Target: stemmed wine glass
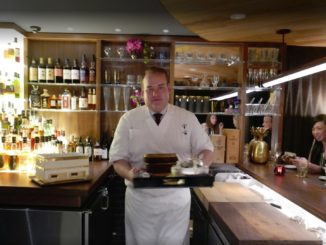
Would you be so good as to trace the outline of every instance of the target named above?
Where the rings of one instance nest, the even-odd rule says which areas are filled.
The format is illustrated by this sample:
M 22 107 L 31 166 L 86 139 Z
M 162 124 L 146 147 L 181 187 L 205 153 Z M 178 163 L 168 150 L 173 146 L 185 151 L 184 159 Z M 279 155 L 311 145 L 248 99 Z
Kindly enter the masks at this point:
M 216 88 L 219 82 L 219 80 L 220 78 L 218 73 L 214 73 L 212 79 L 212 84 L 214 88 Z

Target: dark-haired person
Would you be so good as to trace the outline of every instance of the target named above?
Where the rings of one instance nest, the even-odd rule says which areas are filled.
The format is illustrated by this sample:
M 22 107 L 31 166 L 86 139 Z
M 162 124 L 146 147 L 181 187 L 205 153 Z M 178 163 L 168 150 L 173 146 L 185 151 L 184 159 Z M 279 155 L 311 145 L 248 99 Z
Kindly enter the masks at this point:
M 214 114 L 208 114 L 206 118 L 206 122 L 202 124 L 203 127 L 205 131 L 208 135 L 213 134 L 218 134 L 222 133 L 221 130 L 222 130 L 224 126 L 222 122 L 218 123 L 218 120 L 216 115 Z
M 144 154 L 169 153 L 196 155 L 200 157 L 204 165 L 210 165 L 213 158 L 213 145 L 194 114 L 181 108 L 168 103 L 170 91 L 169 84 L 169 77 L 164 69 L 155 67 L 146 70 L 142 85 L 142 94 L 146 105 L 130 110 L 122 116 L 118 124 L 110 150 L 110 160 L 113 164 L 115 171 L 126 180 L 125 215 L 125 232 L 127 245 L 182 245 L 187 243 L 187 232 L 189 223 L 191 198 L 189 188 L 177 188 L 145 189 L 133 188 L 132 181 L 134 177 L 143 167 L 143 158 Z M 161 120 L 156 120 L 156 113 L 161 113 Z
M 323 160 L 322 158 L 325 157 L 326 159 L 326 114 L 319 114 L 313 118 L 312 134 L 314 138 L 313 144 L 312 144 L 309 155 L 307 159 L 303 157 L 297 157 L 291 161 L 294 165 L 298 165 L 301 163 L 305 163 L 308 165 L 308 169 L 310 173 L 314 173 L 319 174 L 324 173 L 324 171 L 321 167 L 321 164 Z

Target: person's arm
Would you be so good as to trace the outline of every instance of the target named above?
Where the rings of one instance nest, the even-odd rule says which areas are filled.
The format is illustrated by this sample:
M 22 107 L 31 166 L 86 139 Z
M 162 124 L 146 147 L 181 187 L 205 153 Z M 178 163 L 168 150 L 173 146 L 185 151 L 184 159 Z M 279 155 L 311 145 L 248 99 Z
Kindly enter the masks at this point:
M 213 152 L 209 150 L 203 150 L 199 153 L 199 157 L 202 161 L 205 166 L 210 166 L 213 160 Z
M 290 159 L 290 163 L 291 163 L 296 166 L 298 167 L 300 164 L 301 163 L 302 165 L 302 162 L 306 162 L 307 163 L 309 172 L 313 174 L 320 174 L 322 170 L 323 169 L 319 166 L 313 163 L 309 162 L 306 158 L 302 157 L 297 157 L 293 159 Z
M 131 181 L 133 180 L 134 176 L 142 171 L 142 169 L 134 167 L 133 169 L 128 162 L 128 161 L 121 159 L 122 160 L 118 160 L 113 163 L 113 166 L 116 173 L 123 178 L 128 180 Z

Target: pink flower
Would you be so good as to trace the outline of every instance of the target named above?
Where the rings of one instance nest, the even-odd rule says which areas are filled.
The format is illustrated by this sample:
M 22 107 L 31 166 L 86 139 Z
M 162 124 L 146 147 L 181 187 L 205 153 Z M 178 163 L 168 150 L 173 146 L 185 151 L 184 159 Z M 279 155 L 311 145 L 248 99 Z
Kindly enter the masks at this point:
M 127 42 L 126 49 L 129 54 L 134 53 L 132 52 L 141 53 L 142 51 L 142 41 L 138 39 L 129 39 Z

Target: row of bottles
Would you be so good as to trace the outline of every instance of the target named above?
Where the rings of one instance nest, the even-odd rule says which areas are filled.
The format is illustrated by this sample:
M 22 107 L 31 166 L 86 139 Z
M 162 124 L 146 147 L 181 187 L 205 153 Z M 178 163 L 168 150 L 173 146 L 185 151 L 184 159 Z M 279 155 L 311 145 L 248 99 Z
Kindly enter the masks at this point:
M 22 114 L 8 115 L 5 113 L 0 116 L 1 133 L 0 136 L 0 170 L 18 170 L 27 171 L 31 170 L 32 161 L 36 160 L 31 160 L 35 154 L 50 153 L 58 153 L 62 154 L 72 152 L 77 152 L 87 154 L 90 160 L 108 160 L 108 152 L 112 139 L 109 139 L 107 134 L 103 133 L 100 140 L 94 141 L 89 136 L 85 137 L 81 136 L 77 137 L 71 135 L 69 141 L 64 129 L 56 129 L 51 119 L 46 119 L 42 117 L 38 117 L 34 111 L 22 111 Z
M 4 72 L 4 75 L 0 69 L 0 95 L 13 95 L 15 99 L 16 98 L 20 98 L 20 76 L 18 72 L 14 72 L 13 75 L 14 76 L 10 76 L 8 72 Z
M 47 89 L 43 89 L 43 93 L 40 92 L 38 86 L 34 85 L 32 91 L 31 89 L 29 100 L 29 104 L 30 108 L 35 109 L 53 109 L 76 110 L 96 110 L 96 88 L 88 88 L 87 92 L 85 87 L 81 87 L 80 95 L 73 89 L 72 93 L 66 88 L 63 93 L 58 95 L 54 94 L 50 95 Z
M 20 58 L 21 53 L 20 51 L 20 47 L 18 43 L 18 38 L 16 37 L 14 37 L 13 42 L 8 42 L 7 47 L 6 46 L 3 50 L 3 58 L 6 60 L 10 60 L 19 63 L 21 60 L 21 56 Z
M 29 67 L 29 82 L 38 83 L 63 83 L 70 84 L 72 83 L 77 84 L 81 83 L 86 84 L 96 84 L 96 63 L 94 54 L 92 60 L 89 67 L 87 62 L 86 55 L 83 55 L 80 65 L 75 57 L 73 61 L 72 65 L 67 57 L 62 67 L 60 58 L 57 58 L 54 65 L 52 58 L 48 57 L 46 65 L 43 57 L 39 57 L 39 63 L 33 58 Z

